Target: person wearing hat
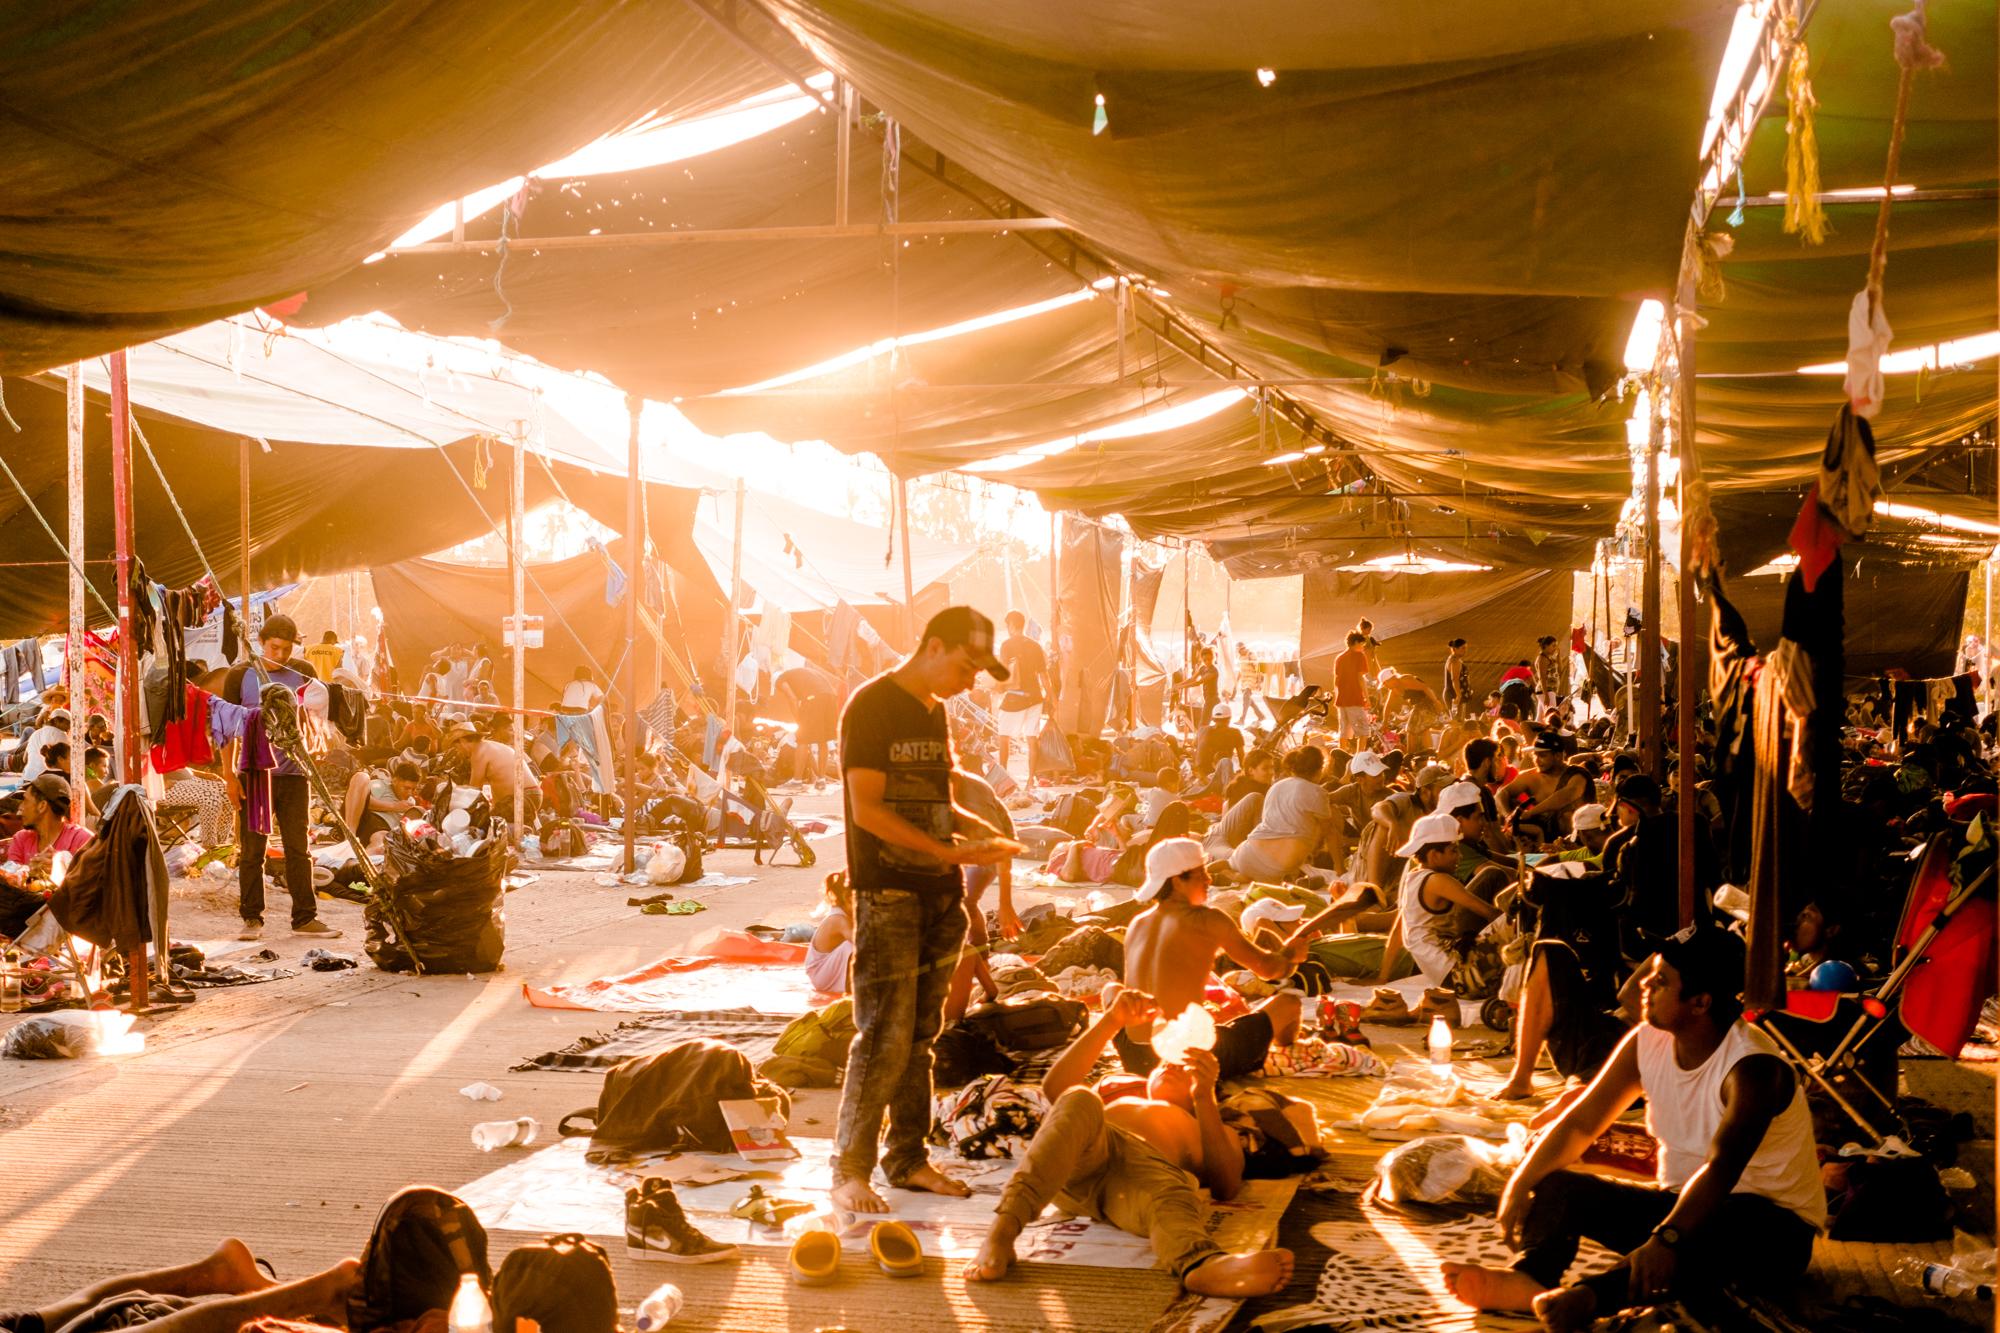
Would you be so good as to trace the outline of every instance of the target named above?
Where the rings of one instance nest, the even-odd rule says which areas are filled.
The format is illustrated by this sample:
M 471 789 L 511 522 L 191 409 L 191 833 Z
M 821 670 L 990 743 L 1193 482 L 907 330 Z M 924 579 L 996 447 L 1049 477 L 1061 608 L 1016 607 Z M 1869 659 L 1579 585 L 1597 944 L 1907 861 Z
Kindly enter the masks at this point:
M 1478 1309 L 1532 1313 L 1558 1333 L 1588 1328 L 1598 1316 L 1715 1293 L 1726 1285 L 1779 1298 L 1804 1275 L 1827 1213 L 1811 1119 L 1799 1081 L 1768 1035 L 1743 1020 L 1738 997 L 1744 980 L 1744 947 L 1737 937 L 1710 926 L 1694 926 L 1665 939 L 1642 984 L 1640 1025 L 1627 1034 L 1588 1089 L 1538 1138 L 1505 1187 L 1497 1217 L 1503 1234 L 1520 1253 L 1511 1269 L 1447 1262 L 1443 1276 L 1455 1296 Z M 1645 1186 L 1572 1170 L 1592 1143 L 1643 1096 L 1647 1130 L 1658 1143 L 1656 1183 Z M 1586 1237 L 1625 1256 L 1606 1271 L 1566 1284 L 1565 1275 Z
M 1211 710 L 1207 721 L 1194 738 L 1193 763 L 1196 785 L 1188 793 L 1191 798 L 1218 793 L 1227 785 L 1236 767 L 1242 765 L 1244 750 L 1243 734 L 1233 723 L 1230 705 L 1220 701 Z M 1222 767 L 1225 760 L 1229 761 L 1230 769 L 1226 771 Z
M 72 822 L 72 794 L 67 778 L 52 770 L 38 775 L 23 788 L 19 814 L 23 827 L 7 841 L 4 855 L 5 863 L 27 867 L 46 862 L 56 852 L 76 853 L 92 836 L 81 824 Z
M 23 747 L 27 759 L 22 770 L 24 780 L 31 781 L 50 768 L 46 752 L 53 745 L 68 742 L 72 716 L 66 707 L 50 709 L 43 724 L 30 733 Z
M 1441 764 L 1431 763 L 1417 771 L 1411 791 L 1389 793 L 1374 804 L 1369 813 L 1372 829 L 1367 845 L 1368 862 L 1356 870 L 1355 880 L 1382 885 L 1400 877 L 1400 873 L 1392 875 L 1394 857 L 1392 849 L 1406 842 L 1417 819 L 1435 810 L 1440 793 L 1451 784 L 1451 771 Z
M 1474 895 L 1454 874 L 1459 860 L 1460 824 L 1453 815 L 1439 811 L 1417 819 L 1408 838 L 1396 850 L 1396 856 L 1411 858 L 1400 887 L 1398 920 L 1384 954 L 1385 973 L 1400 947 L 1407 950 L 1426 980 L 1433 986 L 1447 986 L 1473 952 L 1464 943 L 1468 924 L 1490 922 L 1499 912 L 1490 901 Z
M 1448 653 L 1444 665 L 1444 702 L 1448 715 L 1454 718 L 1461 718 L 1473 711 L 1476 702 L 1471 690 L 1468 663 L 1465 656 L 1466 640 L 1456 636 L 1447 643 Z
M 1591 784 L 1586 773 L 1568 766 L 1569 739 L 1555 730 L 1543 730 L 1536 736 L 1531 749 L 1533 767 L 1502 786 L 1495 796 L 1500 808 L 1509 812 L 1510 826 L 1516 830 L 1531 829 L 1541 841 L 1552 841 L 1566 830 L 1568 812 L 1589 798 Z
M 1348 877 L 1351 863 L 1366 855 L 1362 846 L 1372 829 L 1372 809 L 1389 791 L 1389 767 L 1383 756 L 1365 748 L 1351 756 L 1347 766 L 1347 781 L 1329 795 L 1329 805 L 1332 815 L 1325 841 L 1332 863 L 1342 877 Z
M 1306 956 L 1308 941 L 1323 922 L 1317 918 L 1270 948 L 1256 943 L 1224 913 L 1206 905 L 1210 883 L 1204 846 L 1192 838 L 1170 838 L 1156 843 L 1147 853 L 1145 880 L 1134 899 L 1150 905 L 1128 924 L 1125 941 L 1125 983 L 1155 998 L 1161 1013 L 1171 1017 L 1202 1003 L 1219 955 L 1267 981 L 1280 981 L 1294 973 Z M 1299 993 L 1287 989 L 1271 996 L 1249 1014 L 1219 1026 L 1213 1051 L 1223 1079 L 1257 1074 L 1273 1044 L 1290 1045 L 1296 1038 L 1300 1012 Z M 1161 1062 L 1151 1043 L 1151 1022 L 1132 1024 L 1117 1033 L 1112 1042 L 1126 1071 L 1147 1075 Z
M 1659 940 L 1680 929 L 1678 818 L 1664 807 L 1660 785 L 1651 777 L 1638 772 L 1617 783 L 1614 810 L 1619 827 L 1605 841 L 1601 861 L 1628 905 L 1621 917 L 1628 959 L 1648 958 Z M 1695 876 L 1698 910 L 1706 910 L 1710 895 L 1721 881 L 1719 860 L 1702 820 L 1695 820 Z
M 1376 685 L 1385 724 L 1399 706 L 1408 709 L 1402 720 L 1402 732 L 1407 743 L 1427 730 L 1443 710 L 1443 704 L 1434 690 L 1419 676 L 1398 671 L 1394 666 L 1384 666 L 1376 675 Z
M 1583 862 L 1595 869 L 1601 868 L 1605 844 L 1613 829 L 1611 813 L 1600 803 L 1591 802 L 1578 806 L 1571 812 L 1569 837 L 1562 841 L 1571 845 L 1566 847 L 1559 844 L 1553 859 L 1558 862 Z
M 960 866 L 994 864 L 1010 858 L 1014 846 L 953 802 L 952 775 L 956 766 L 944 701 L 970 688 L 982 670 L 1004 685 L 1011 672 L 996 654 L 993 622 L 971 607 L 954 606 L 931 618 L 911 655 L 855 692 L 842 715 L 840 737 L 848 874 L 855 906 L 852 981 L 856 1030 L 842 1086 L 833 1169 L 833 1203 L 846 1211 L 877 1214 L 890 1209 L 870 1183 L 879 1160 L 890 1185 L 963 1197 L 969 1188 L 930 1165 L 925 1144 L 931 1121 L 931 1048 L 968 930 Z M 954 840 L 959 829 L 985 834 L 963 843 Z

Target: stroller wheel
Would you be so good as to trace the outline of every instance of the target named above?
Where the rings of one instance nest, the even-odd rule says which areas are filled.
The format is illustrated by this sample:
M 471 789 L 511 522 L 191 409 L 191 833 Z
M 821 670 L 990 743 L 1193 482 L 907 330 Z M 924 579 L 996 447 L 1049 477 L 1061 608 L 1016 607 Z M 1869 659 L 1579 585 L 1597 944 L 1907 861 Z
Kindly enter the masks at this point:
M 800 858 L 801 867 L 812 867 L 816 862 L 816 855 L 812 848 L 802 840 L 795 844 Z
M 1513 1026 L 1514 1018 L 1513 1007 L 1496 997 L 1485 1001 L 1480 1012 L 1480 1019 L 1483 1024 L 1494 1031 L 1505 1034 L 1510 1032 Z

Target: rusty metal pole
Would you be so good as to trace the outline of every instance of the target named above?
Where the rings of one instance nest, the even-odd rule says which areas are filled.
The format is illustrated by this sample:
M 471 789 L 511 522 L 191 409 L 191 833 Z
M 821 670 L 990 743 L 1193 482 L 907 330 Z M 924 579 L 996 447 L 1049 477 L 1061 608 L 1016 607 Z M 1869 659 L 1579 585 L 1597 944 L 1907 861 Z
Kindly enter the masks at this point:
M 1676 437 L 1680 502 L 1679 615 L 1679 666 L 1676 674 L 1677 828 L 1680 925 L 1693 925 L 1697 910 L 1696 821 L 1699 815 L 1696 791 L 1697 695 L 1697 662 L 1705 658 L 1706 645 L 1697 631 L 1693 532 L 1687 500 L 1690 487 L 1700 477 L 1695 438 L 1695 286 L 1692 273 L 1683 273 L 1678 302 L 1669 317 L 1678 331 L 1675 384 Z
M 1644 483 L 1642 601 L 1638 670 L 1638 720 L 1640 731 L 1641 771 L 1659 781 L 1663 776 L 1661 646 L 1661 547 L 1658 514 L 1660 493 L 1659 467 L 1662 438 L 1662 408 L 1656 392 L 1649 397 L 1650 414 Z

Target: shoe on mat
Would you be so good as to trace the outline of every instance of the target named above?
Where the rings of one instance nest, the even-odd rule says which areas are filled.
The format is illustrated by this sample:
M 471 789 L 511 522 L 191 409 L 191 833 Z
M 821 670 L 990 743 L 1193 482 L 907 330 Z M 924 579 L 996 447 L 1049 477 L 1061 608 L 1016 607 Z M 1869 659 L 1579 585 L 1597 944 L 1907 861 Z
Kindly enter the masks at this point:
M 1406 1025 L 1415 1023 L 1416 1017 L 1400 994 L 1378 992 L 1366 1007 L 1359 1012 L 1358 1018 L 1359 1022 L 1387 1025 Z
M 716 1242 L 692 1226 L 669 1182 L 659 1178 L 647 1178 L 641 1188 L 626 1190 L 626 1239 L 628 1254 L 635 1259 L 691 1264 L 718 1262 L 738 1257 L 738 1247 Z
M 263 924 L 259 922 L 249 922 L 245 921 L 236 938 L 240 941 L 252 941 L 261 940 L 263 933 Z
M 748 1220 L 758 1225 L 775 1228 L 780 1227 L 789 1219 L 812 1211 L 812 1205 L 802 1201 L 780 1198 L 765 1194 L 761 1186 L 752 1184 L 749 1194 L 731 1208 L 731 1215 Z
M 920 1244 L 912 1228 L 900 1221 L 890 1220 L 877 1223 L 870 1232 L 869 1245 L 871 1254 L 884 1273 L 892 1277 L 903 1278 L 919 1276 L 923 1270 L 923 1256 Z
M 801 1286 L 821 1286 L 830 1283 L 838 1274 L 842 1250 L 840 1238 L 831 1232 L 815 1229 L 803 1232 L 793 1243 L 788 1258 L 788 1265 L 795 1283 Z
M 330 926 L 323 921 L 316 918 L 301 925 L 293 925 L 291 933 L 296 936 L 304 936 L 327 939 L 342 938 L 343 932 Z

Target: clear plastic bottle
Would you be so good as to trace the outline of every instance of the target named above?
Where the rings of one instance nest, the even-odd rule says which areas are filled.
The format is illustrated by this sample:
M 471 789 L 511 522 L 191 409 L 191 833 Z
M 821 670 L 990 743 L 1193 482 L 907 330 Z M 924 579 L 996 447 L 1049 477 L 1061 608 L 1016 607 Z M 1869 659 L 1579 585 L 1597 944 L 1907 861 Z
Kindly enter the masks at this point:
M 674 1283 L 663 1283 L 655 1289 L 640 1303 L 635 1314 L 634 1327 L 639 1333 L 652 1333 L 667 1326 L 684 1305 L 684 1295 Z
M 9 945 L 0 955 L 0 1012 L 12 1013 L 21 1011 L 23 1005 L 23 995 L 20 952 Z
M 1453 1041 L 1451 1028 L 1442 1015 L 1435 1015 L 1429 1028 L 1428 1043 L 1430 1062 L 1434 1067 L 1447 1067 L 1451 1064 Z
M 1893 1271 L 1893 1277 L 1901 1285 L 1936 1296 L 1951 1297 L 1970 1297 L 1990 1301 L 1993 1297 L 1993 1287 L 1981 1283 L 1971 1274 L 1953 1264 L 1929 1262 L 1913 1257 L 1901 1261 Z
M 448 1327 L 451 1333 L 492 1333 L 492 1309 L 475 1273 L 461 1274 L 460 1283 L 448 1310 Z
M 498 1120 L 475 1125 L 471 1132 L 472 1143 L 483 1152 L 490 1152 L 505 1146 L 529 1146 L 539 1134 L 540 1124 L 534 1117 L 524 1116 L 511 1120 Z

